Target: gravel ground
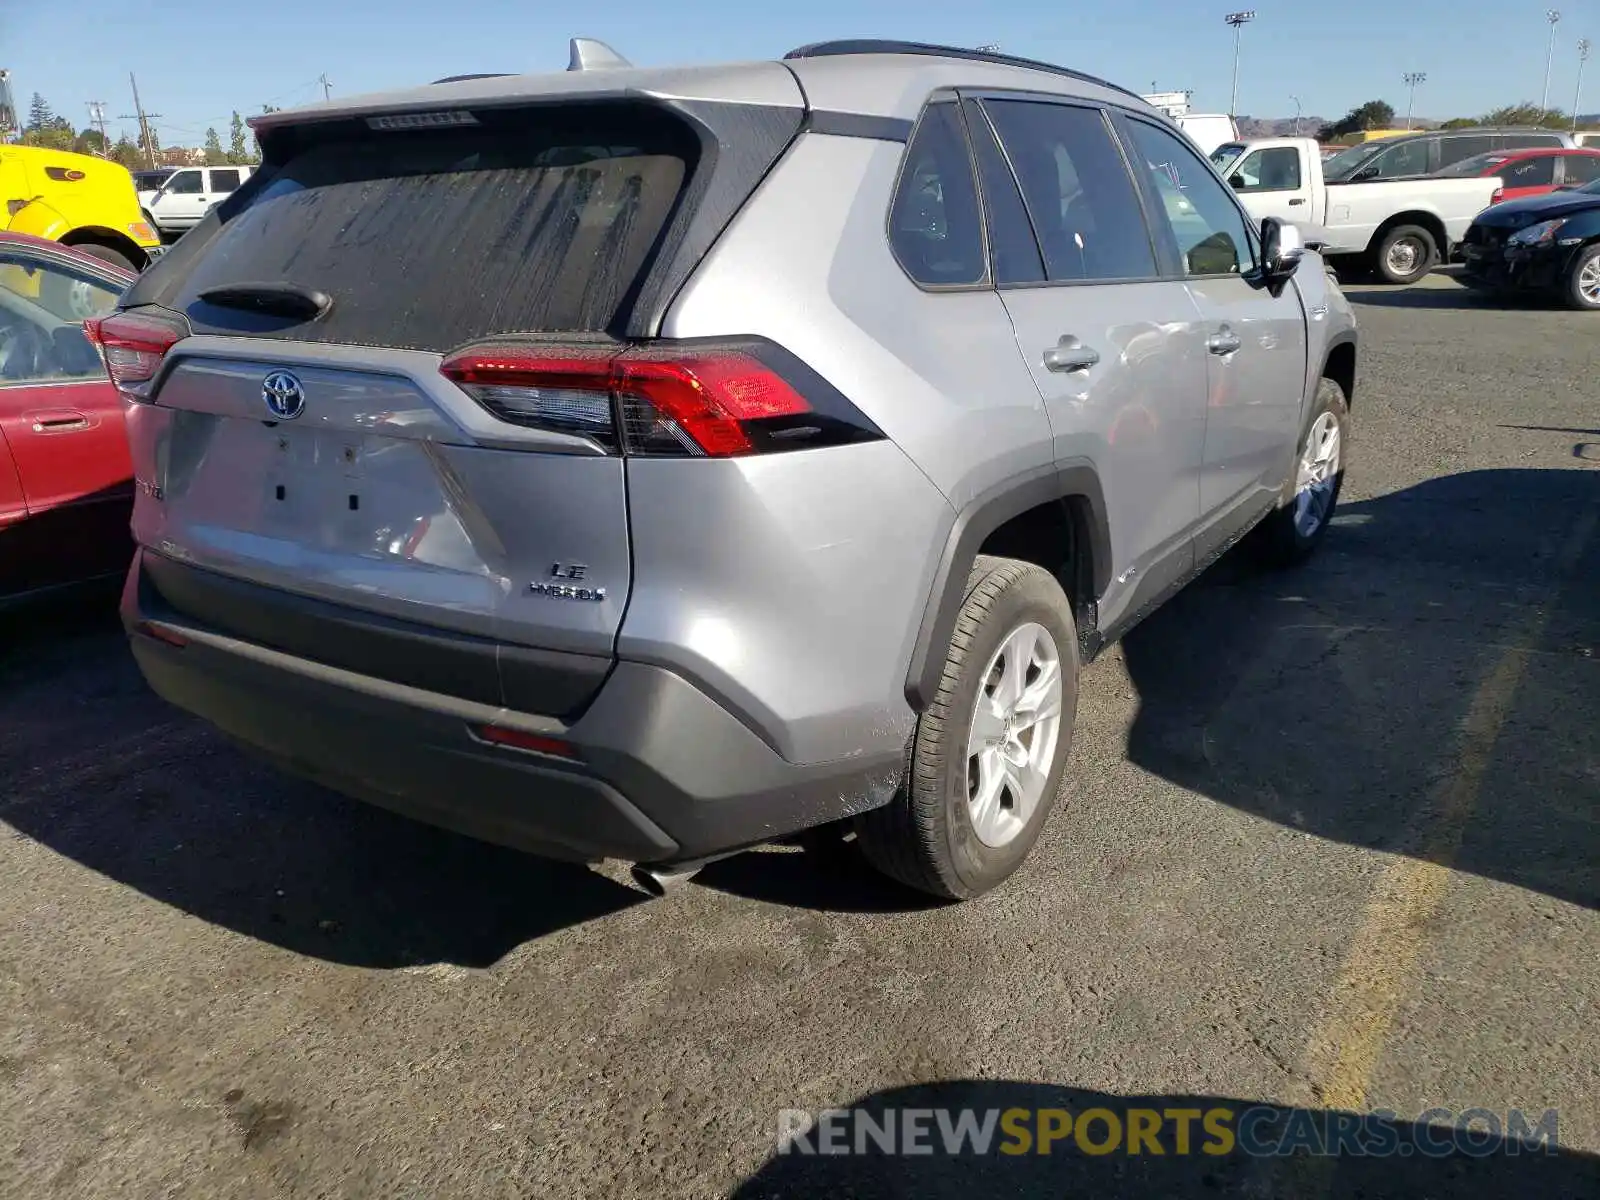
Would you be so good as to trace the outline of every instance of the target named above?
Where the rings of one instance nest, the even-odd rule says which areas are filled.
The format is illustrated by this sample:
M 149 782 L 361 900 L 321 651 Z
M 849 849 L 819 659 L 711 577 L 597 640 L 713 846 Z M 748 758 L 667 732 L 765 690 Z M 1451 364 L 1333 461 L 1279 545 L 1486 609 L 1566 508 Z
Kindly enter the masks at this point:
M 1032 863 L 1000 892 L 962 907 L 926 906 L 874 878 L 845 846 L 771 849 L 715 864 L 693 883 L 652 902 L 611 874 L 552 865 L 422 827 L 275 775 L 148 694 L 107 611 L 41 613 L 0 632 L 0 1018 L 0 1194 L 21 1197 L 1071 1195 L 1600 1196 L 1600 531 L 1600 319 L 1547 309 L 1496 310 L 1438 276 L 1412 291 L 1354 288 L 1365 336 L 1352 465 L 1337 528 L 1309 568 L 1271 576 L 1227 560 L 1086 672 L 1070 780 Z M 838 1106 L 1110 1109 L 1256 1105 L 1283 1121 L 1331 1109 L 1392 1110 L 1403 1141 L 1425 1108 L 1559 1111 L 1559 1151 L 1549 1155 L 1266 1160 L 1233 1155 L 826 1158 L 776 1154 L 778 1111 Z

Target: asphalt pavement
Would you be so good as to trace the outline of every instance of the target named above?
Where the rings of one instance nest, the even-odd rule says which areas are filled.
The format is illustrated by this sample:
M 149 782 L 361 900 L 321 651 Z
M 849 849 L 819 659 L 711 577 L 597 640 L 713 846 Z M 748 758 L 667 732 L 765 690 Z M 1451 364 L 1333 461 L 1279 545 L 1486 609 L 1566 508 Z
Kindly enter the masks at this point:
M 1497 309 L 1439 276 L 1414 289 L 1355 288 L 1364 342 L 1344 505 L 1319 558 L 1285 575 L 1226 560 L 1086 672 L 1069 782 L 1031 864 L 998 893 L 964 906 L 932 906 L 877 879 L 842 842 L 769 849 L 724 861 L 658 901 L 608 874 L 547 863 L 423 827 L 276 775 L 146 692 L 107 608 L 75 607 L 0 626 L 0 1158 L 0 1196 L 542 1196 L 1600 1196 L 1600 317 L 1537 307 Z M 1198 1152 L 900 1157 L 778 1153 L 782 1110 L 1103 1110 L 1128 1125 L 1135 1109 L 1241 1112 L 1259 1103 L 1275 1122 L 1381 1109 L 1408 1149 L 1432 1110 L 1557 1113 L 1559 1134 L 1533 1155 L 1490 1137 L 1482 1156 L 1408 1154 L 1312 1160 Z

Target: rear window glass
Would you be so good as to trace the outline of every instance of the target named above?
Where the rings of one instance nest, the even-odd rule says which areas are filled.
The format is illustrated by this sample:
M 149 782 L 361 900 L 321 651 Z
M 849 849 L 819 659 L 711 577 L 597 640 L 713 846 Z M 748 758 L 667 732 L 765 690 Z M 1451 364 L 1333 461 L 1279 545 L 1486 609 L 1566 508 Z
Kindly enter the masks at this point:
M 493 127 L 407 132 L 344 132 L 310 144 L 264 174 L 197 257 L 176 298 L 197 330 L 440 351 L 486 335 L 519 332 L 607 332 L 619 319 L 692 171 L 695 142 L 687 128 L 666 115 L 639 109 L 496 117 Z M 308 322 L 271 322 L 197 301 L 198 294 L 221 285 L 282 279 L 327 293 L 334 304 L 320 319 Z

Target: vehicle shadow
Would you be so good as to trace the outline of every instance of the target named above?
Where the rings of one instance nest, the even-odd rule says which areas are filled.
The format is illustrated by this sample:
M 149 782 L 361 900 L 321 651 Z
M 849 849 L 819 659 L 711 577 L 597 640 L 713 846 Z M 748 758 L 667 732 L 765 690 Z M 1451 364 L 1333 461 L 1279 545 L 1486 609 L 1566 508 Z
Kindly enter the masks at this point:
M 487 967 L 525 941 L 641 903 L 645 895 L 581 867 L 547 861 L 423 825 L 292 779 L 238 751 L 203 723 L 170 707 L 149 692 L 131 657 L 112 602 L 12 620 L 0 628 L 0 778 L 9 782 L 0 800 L 0 822 L 99 873 L 206 921 L 314 958 L 355 966 L 389 968 L 438 963 Z
M 1460 1135 L 1442 1114 L 1423 1121 L 1264 1105 L 1232 1098 L 1188 1095 L 1125 1096 L 1038 1083 L 962 1079 L 897 1088 L 860 1099 L 827 1126 L 849 1153 L 817 1154 L 825 1130 L 817 1126 L 779 1150 L 784 1118 L 774 1113 L 772 1157 L 732 1193 L 736 1200 L 777 1200 L 794 1196 L 952 1198 L 1093 1196 L 1173 1199 L 1211 1196 L 1360 1197 L 1366 1200 L 1595 1195 L 1600 1187 L 1600 1158 L 1512 1134 L 1509 1114 L 1473 1114 L 1474 1136 Z M 979 1128 L 995 1114 L 988 1152 L 974 1152 L 971 1140 L 951 1154 L 940 1127 L 956 1129 L 962 1111 L 971 1111 L 969 1128 Z M 908 1118 L 927 1132 L 922 1153 L 885 1153 L 874 1130 L 891 1128 L 900 1151 Z M 1052 1138 L 1048 1154 L 1039 1149 L 1038 1130 L 1060 1129 L 1093 1112 L 1084 1130 L 1100 1153 L 1085 1153 L 1074 1137 Z M 1128 1132 L 1134 1115 L 1155 1137 L 1128 1154 Z M 1345 1154 L 1277 1156 L 1278 1147 L 1340 1148 Z M 1179 1124 L 1191 1129 L 1187 1153 L 1180 1153 Z M 1529 1112 L 1523 1118 L 1532 1131 L 1546 1114 Z M 866 1153 L 854 1153 L 857 1127 Z M 1028 1130 L 1027 1143 L 1010 1130 Z M 1166 1117 L 1187 1110 L 1193 1117 Z
M 1574 470 L 1483 470 L 1435 479 L 1397 493 L 1343 506 L 1318 557 L 1296 572 L 1254 570 L 1242 554 L 1225 561 L 1129 635 L 1121 649 L 1140 704 L 1127 747 L 1131 762 L 1196 792 L 1300 831 L 1353 845 L 1447 862 L 1456 868 L 1588 907 L 1600 907 L 1600 603 L 1600 475 Z
M 1530 309 L 1554 307 L 1554 303 L 1533 295 L 1510 300 L 1483 293 L 1459 284 L 1443 287 L 1412 286 L 1408 287 L 1351 287 L 1344 294 L 1353 305 L 1375 307 L 1450 310 L 1480 310 L 1498 308 L 1521 308 Z

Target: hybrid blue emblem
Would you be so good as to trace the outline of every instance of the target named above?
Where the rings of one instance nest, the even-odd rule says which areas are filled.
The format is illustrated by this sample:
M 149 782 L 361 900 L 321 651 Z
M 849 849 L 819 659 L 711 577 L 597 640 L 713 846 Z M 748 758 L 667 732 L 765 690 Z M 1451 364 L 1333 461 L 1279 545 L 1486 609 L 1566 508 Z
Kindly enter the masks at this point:
M 262 384 L 262 399 L 269 411 L 278 419 L 291 420 L 302 414 L 305 404 L 304 390 L 300 382 L 291 372 L 279 370 L 267 375 Z

